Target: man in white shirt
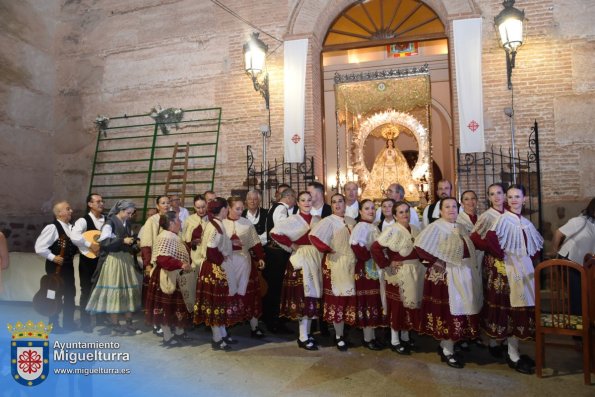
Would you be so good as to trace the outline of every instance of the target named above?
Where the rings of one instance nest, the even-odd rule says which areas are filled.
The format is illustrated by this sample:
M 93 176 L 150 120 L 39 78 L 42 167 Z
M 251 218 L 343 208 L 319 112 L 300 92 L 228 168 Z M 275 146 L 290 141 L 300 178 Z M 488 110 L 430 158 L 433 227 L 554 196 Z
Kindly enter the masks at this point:
M 424 209 L 423 216 L 423 226 L 424 228 L 436 220 L 440 218 L 440 202 L 442 198 L 452 197 L 452 184 L 447 180 L 440 180 L 437 186 L 436 197 L 438 197 L 437 201 L 429 205 Z
M 180 205 L 181 203 L 179 196 L 175 195 L 170 195 L 169 198 L 170 203 L 172 211 L 176 212 L 178 215 L 178 217 L 183 225 L 185 221 L 189 216 L 190 215 L 188 210 L 184 207 Z
M 251 221 L 259 235 L 263 248 L 267 242 L 266 219 L 268 214 L 268 210 L 264 208 L 261 208 L 261 195 L 259 191 L 255 190 L 250 190 L 246 196 L 246 208 L 241 215 Z
M 79 303 L 81 323 L 81 327 L 83 331 L 89 333 L 93 332 L 93 326 L 91 316 L 86 312 L 85 308 L 92 292 L 93 285 L 91 279 L 97 267 L 99 252 L 99 243 L 87 241 L 83 236 L 83 233 L 92 230 L 100 231 L 105 222 L 105 217 L 103 216 L 104 204 L 102 197 L 98 194 L 92 193 L 87 196 L 87 207 L 89 211 L 85 216 L 78 219 L 73 226 L 71 234 L 71 240 L 78 248 L 80 252 L 79 261 L 79 280 L 81 293 Z M 90 251 L 95 258 L 88 257 Z
M 263 278 L 267 281 L 268 287 L 267 293 L 262 300 L 263 312 L 262 319 L 271 333 L 277 334 L 281 333 L 288 334 L 292 333 L 279 318 L 281 297 L 281 292 L 285 271 L 290 254 L 284 250 L 268 236 L 274 225 L 279 223 L 293 214 L 293 208 L 296 203 L 296 193 L 292 188 L 287 188 L 281 192 L 279 201 L 272 206 L 268 212 L 266 228 L 269 243 L 265 246 L 266 260 L 266 265 L 262 272 Z
M 60 332 L 64 330 L 73 330 L 77 328 L 74 322 L 75 298 L 76 290 L 73 263 L 73 257 L 78 251 L 76 247 L 72 242 L 70 238 L 71 234 L 71 227 L 70 222 L 72 214 L 72 210 L 68 202 L 64 201 L 60 201 L 54 205 L 53 210 L 55 221 L 44 228 L 35 243 L 35 252 L 46 259 L 45 266 L 46 274 L 52 274 L 56 272 L 58 266 L 60 266 L 60 276 L 64 282 L 62 317 L 62 327 L 59 326 L 58 314 L 51 316 L 48 322 L 53 323 L 55 332 Z
M 345 184 L 343 189 L 346 201 L 346 205 L 345 216 L 351 218 L 355 220 L 359 214 L 358 191 L 359 187 L 354 181 L 350 181 Z
M 395 201 L 395 202 L 403 201 L 405 196 L 405 192 L 403 186 L 397 183 L 392 183 L 387 189 L 385 193 L 386 197 Z M 421 227 L 418 214 L 415 208 L 411 206 L 410 215 L 410 224 Z M 376 212 L 375 221 L 378 224 L 381 220 L 381 208 L 378 208 Z
M 324 200 L 324 186 L 319 182 L 314 181 L 309 183 L 307 187 L 307 191 L 311 194 L 312 200 L 312 206 L 311 210 L 310 215 L 315 216 L 319 216 L 322 218 L 332 215 L 332 210 L 330 205 L 326 204 Z

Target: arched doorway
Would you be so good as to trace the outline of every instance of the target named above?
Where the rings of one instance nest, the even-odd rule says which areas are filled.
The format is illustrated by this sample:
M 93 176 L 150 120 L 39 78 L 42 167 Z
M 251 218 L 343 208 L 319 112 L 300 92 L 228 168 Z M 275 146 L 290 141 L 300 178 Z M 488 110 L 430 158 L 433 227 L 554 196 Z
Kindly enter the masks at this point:
M 354 172 L 354 157 L 348 129 L 341 126 L 336 117 L 335 78 L 336 74 L 344 75 L 379 72 L 404 68 L 415 68 L 428 64 L 431 86 L 431 101 L 427 126 L 431 132 L 433 160 L 443 176 L 452 180 L 454 174 L 451 96 L 448 50 L 448 40 L 443 23 L 437 14 L 427 4 L 414 0 L 371 0 L 352 3 L 339 14 L 330 25 L 326 33 L 321 51 L 321 72 L 323 99 L 323 116 L 324 176 L 328 188 L 333 190 L 347 181 L 356 179 Z M 401 151 L 410 153 L 419 151 L 416 139 L 403 139 L 398 144 Z M 381 143 L 370 140 L 366 153 L 373 157 Z

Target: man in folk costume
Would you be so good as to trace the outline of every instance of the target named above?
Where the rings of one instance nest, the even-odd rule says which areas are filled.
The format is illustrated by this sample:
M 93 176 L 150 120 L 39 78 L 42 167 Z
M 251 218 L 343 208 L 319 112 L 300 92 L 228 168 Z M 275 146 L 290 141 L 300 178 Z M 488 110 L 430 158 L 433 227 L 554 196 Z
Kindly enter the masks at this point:
M 207 203 L 207 209 L 209 217 L 209 221 L 204 230 L 200 247 L 200 255 L 203 259 L 197 285 L 197 296 L 194 311 L 194 324 L 204 323 L 211 328 L 213 337 L 212 346 L 214 350 L 231 350 L 231 344 L 236 342 L 228 336 L 226 326 L 231 326 L 244 321 L 244 313 L 237 298 L 233 296 L 236 292 L 228 281 L 228 272 L 233 271 L 232 264 L 233 245 L 230 239 L 227 235 L 222 221 L 227 218 L 228 210 L 228 204 L 225 199 L 218 197 Z
M 521 185 L 510 185 L 506 192 L 509 209 L 499 216 L 498 220 L 486 236 L 487 251 L 498 259 L 494 263 L 500 277 L 496 282 L 487 286 L 488 294 L 482 315 L 488 336 L 497 340 L 507 339 L 508 351 L 507 362 L 510 367 L 521 373 L 532 374 L 535 365 L 534 361 L 526 355 L 521 355 L 519 351 L 519 340 L 528 340 L 534 338 L 535 330 L 535 290 L 533 261 L 537 258 L 543 246 L 543 238 L 535 228 L 532 223 L 521 215 L 525 200 L 525 188 Z
M 71 242 L 71 226 L 70 222 L 72 214 L 72 210 L 68 202 L 62 201 L 56 203 L 53 207 L 53 211 L 55 218 L 54 222 L 45 226 L 35 244 L 35 252 L 46 259 L 45 264 L 46 275 L 55 273 L 60 265 L 60 276 L 64 282 L 63 306 L 62 311 L 62 329 L 59 325 L 58 314 L 50 317 L 48 321 L 54 325 L 54 330 L 60 331 L 72 330 L 76 329 L 76 325 L 74 321 L 75 299 L 76 292 L 73 261 L 74 255 L 78 252 L 77 247 Z
M 242 216 L 248 219 L 253 224 L 260 239 L 263 247 L 267 244 L 267 238 L 266 221 L 268 213 L 267 209 L 261 207 L 262 200 L 261 193 L 256 190 L 250 190 L 246 196 L 246 209 L 242 212 Z
M 229 210 L 227 218 L 222 221 L 226 234 L 230 239 L 233 247 L 230 264 L 226 273 L 230 296 L 236 295 L 244 312 L 244 319 L 250 322 L 252 338 L 263 338 L 266 334 L 258 327 L 258 319 L 262 313 L 259 272 L 265 265 L 265 254 L 259 237 L 252 223 L 241 215 L 244 208 L 242 198 L 235 196 L 228 199 Z
M 318 343 L 311 334 L 312 319 L 317 318 L 320 312 L 322 292 L 322 278 L 321 267 L 322 255 L 311 243 L 308 236 L 311 229 L 321 218 L 310 214 L 312 200 L 309 192 L 305 191 L 299 194 L 298 201 L 299 212 L 280 222 L 271 230 L 270 236 L 282 247 L 291 254 L 287 265 L 282 288 L 280 315 L 290 319 L 299 321 L 299 328 L 298 347 L 308 350 L 318 350 Z
M 349 242 L 351 230 L 344 220 L 345 206 L 345 197 L 341 194 L 334 194 L 331 198 L 332 215 L 320 221 L 312 230 L 310 234 L 310 240 L 317 249 L 326 255 L 323 261 L 323 284 L 324 320 L 333 324 L 336 334 L 335 344 L 339 351 L 345 351 L 349 348 L 344 336 L 344 323 L 351 325 L 355 324 L 356 310 L 355 281 L 354 276 L 356 259 Z
M 147 296 L 145 319 L 147 323 L 161 327 L 163 334 L 163 346 L 172 346 L 179 345 L 190 339 L 184 331 L 191 323 L 191 314 L 195 302 L 196 292 L 196 272 L 192 267 L 186 246 L 181 239 L 178 234 L 182 225 L 178 215 L 175 211 L 169 211 L 160 217 L 160 225 L 162 230 L 157 237 L 156 246 L 156 265 L 151 274 Z
M 454 343 L 460 340 L 476 339 L 479 334 L 479 314 L 483 302 L 480 272 L 476 263 L 475 249 L 470 239 L 458 229 L 456 222 L 458 207 L 455 198 L 443 198 L 440 203 L 441 218 L 428 226 L 416 237 L 415 244 L 417 253 L 422 260 L 430 262 L 424 280 L 424 290 L 421 311 L 422 319 L 420 331 L 430 335 L 441 342 L 437 352 L 449 367 L 462 368 L 464 364 L 454 351 Z
M 93 230 L 100 231 L 105 222 L 105 218 L 102 213 L 104 209 L 104 203 L 102 197 L 95 193 L 90 193 L 87 198 L 87 207 L 89 211 L 84 217 L 78 219 L 75 223 L 72 229 L 71 240 L 79 249 L 81 255 L 79 257 L 79 280 L 81 293 L 79 307 L 84 309 L 80 310 L 81 320 L 81 327 L 84 332 L 91 333 L 93 330 L 92 318 L 86 310 L 84 310 L 90 297 L 93 285 L 91 279 L 96 269 L 99 258 L 99 243 L 85 240 L 83 233 Z M 90 251 L 94 254 L 94 258 L 87 257 Z
M 199 249 L 201 242 L 204 229 L 209 221 L 207 214 L 207 203 L 203 195 L 196 195 L 193 200 L 195 212 L 187 218 L 183 225 L 182 237 L 190 253 L 193 267 L 195 267 L 199 273 L 203 258 L 199 256 L 200 251 Z
M 424 277 L 426 270 L 420 261 L 414 246 L 414 240 L 420 232 L 419 228 L 409 223 L 409 212 L 413 211 L 406 202 L 397 202 L 395 206 L 395 214 L 397 221 L 394 225 L 383 230 L 377 241 L 372 244 L 371 253 L 378 266 L 384 270 L 386 283 L 386 297 L 387 315 L 391 330 L 391 350 L 402 355 L 410 355 L 413 346 L 409 331 L 419 331 L 421 316 L 420 310 L 423 296 Z
M 429 205 L 424 209 L 422 217 L 422 228 L 426 227 L 433 222 L 440 218 L 440 202 L 443 198 L 452 197 L 452 185 L 450 181 L 446 180 L 442 180 L 438 182 L 436 195 L 439 199 Z
M 270 209 L 267 216 L 267 233 L 269 233 L 268 243 L 265 248 L 266 258 L 266 266 L 262 274 L 268 285 L 268 290 L 262 301 L 263 313 L 263 319 L 269 331 L 273 333 L 282 333 L 291 334 L 292 332 L 279 317 L 280 309 L 282 285 L 286 267 L 290 254 L 283 249 L 274 241 L 270 239 L 270 231 L 276 225 L 297 211 L 295 207 L 296 199 L 296 193 L 292 188 L 287 188 L 281 192 L 279 202 L 275 203 Z
M 345 216 L 350 218 L 354 220 L 358 217 L 360 208 L 358 198 L 358 192 L 359 188 L 356 182 L 349 181 L 344 184 L 343 190 L 346 198 L 346 209 Z

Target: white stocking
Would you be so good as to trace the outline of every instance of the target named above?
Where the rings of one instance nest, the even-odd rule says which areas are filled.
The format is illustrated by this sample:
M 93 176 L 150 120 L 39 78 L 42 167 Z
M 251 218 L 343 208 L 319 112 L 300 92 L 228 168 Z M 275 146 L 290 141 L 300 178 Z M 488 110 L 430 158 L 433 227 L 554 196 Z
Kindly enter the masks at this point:
M 252 331 L 256 331 L 256 330 L 258 327 L 258 319 L 256 317 L 252 317 L 250 320 L 250 324 L 251 328 Z
M 374 328 L 372 327 L 365 327 L 363 328 L 364 340 L 365 342 L 369 342 L 373 340 L 374 338 Z
M 335 329 L 336 337 L 337 339 L 341 337 L 343 337 L 344 331 L 344 322 L 340 322 L 336 323 L 333 323 L 334 329 Z
M 163 335 L 163 340 L 165 341 L 169 341 L 173 336 L 170 326 L 164 325 L 162 325 Z
M 449 356 L 454 354 L 454 341 L 449 339 L 450 340 L 441 340 L 440 345 L 445 356 Z
M 407 330 L 403 331 L 400 331 L 400 339 L 404 342 L 409 342 L 409 331 L 405 331 Z
M 400 344 L 399 335 L 399 331 L 397 331 L 391 328 L 391 344 L 394 346 L 396 346 Z
M 512 336 L 507 339 L 508 341 L 508 354 L 511 360 L 511 361 L 516 362 L 520 359 L 519 346 L 519 339 L 513 336 Z
M 213 338 L 214 342 L 218 342 L 221 341 L 222 338 L 220 330 L 220 327 L 216 326 L 211 326 L 212 330 Z
M 308 340 L 308 318 L 306 317 L 302 317 L 299 321 L 299 341 L 304 342 Z

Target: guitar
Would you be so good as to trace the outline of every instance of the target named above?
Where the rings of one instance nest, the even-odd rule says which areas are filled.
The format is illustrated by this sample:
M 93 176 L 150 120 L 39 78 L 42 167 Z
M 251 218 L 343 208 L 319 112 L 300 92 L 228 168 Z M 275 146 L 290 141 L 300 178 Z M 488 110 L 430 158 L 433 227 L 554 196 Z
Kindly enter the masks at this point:
M 98 230 L 90 230 L 83 233 L 82 236 L 85 240 L 86 241 L 90 243 L 98 243 L 98 240 L 101 234 L 102 233 Z M 97 256 L 93 251 L 89 250 L 89 251 L 83 255 L 90 259 L 94 259 L 98 257 Z
M 64 281 L 60 275 L 61 265 L 56 264 L 56 269 L 54 273 L 42 276 L 40 283 L 40 289 L 34 296 L 32 301 L 34 310 L 41 315 L 50 317 L 58 314 L 62 309 L 62 301 L 64 289 Z M 63 259 L 66 247 L 66 239 L 63 235 L 59 237 L 60 255 Z

